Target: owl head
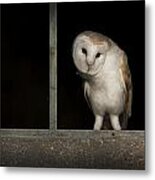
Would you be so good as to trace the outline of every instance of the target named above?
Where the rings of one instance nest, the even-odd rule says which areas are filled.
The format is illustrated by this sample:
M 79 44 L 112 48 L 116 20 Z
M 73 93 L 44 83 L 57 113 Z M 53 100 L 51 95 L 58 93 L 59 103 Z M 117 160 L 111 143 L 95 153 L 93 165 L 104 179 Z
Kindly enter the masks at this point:
M 107 37 L 102 35 L 102 34 L 90 31 L 86 31 L 81 33 L 75 38 L 73 45 L 73 60 L 75 65 L 79 72 L 80 72 L 87 75 L 93 76 L 97 74 L 103 67 L 105 62 L 107 52 L 111 46 L 112 44 L 111 40 Z

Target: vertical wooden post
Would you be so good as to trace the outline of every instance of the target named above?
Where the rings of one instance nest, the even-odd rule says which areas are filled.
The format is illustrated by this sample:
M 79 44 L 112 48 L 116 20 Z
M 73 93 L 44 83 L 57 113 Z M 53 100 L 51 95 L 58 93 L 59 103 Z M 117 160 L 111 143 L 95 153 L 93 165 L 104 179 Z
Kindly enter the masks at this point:
M 49 65 L 50 81 L 50 101 L 49 111 L 50 113 L 50 129 L 51 131 L 56 130 L 57 122 L 57 20 L 56 3 L 51 3 L 50 6 L 50 11 L 49 26 L 50 30 L 49 28 L 50 48 L 50 67 Z

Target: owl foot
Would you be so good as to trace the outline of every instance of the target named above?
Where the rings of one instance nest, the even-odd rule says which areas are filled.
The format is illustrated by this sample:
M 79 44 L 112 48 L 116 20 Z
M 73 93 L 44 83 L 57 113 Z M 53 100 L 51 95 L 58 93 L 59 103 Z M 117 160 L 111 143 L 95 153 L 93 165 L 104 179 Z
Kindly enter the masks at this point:
M 98 114 L 95 118 L 94 130 L 101 130 L 103 122 L 103 117 L 102 116 L 98 116 Z
M 110 115 L 110 119 L 112 127 L 114 130 L 121 130 L 120 122 L 119 121 L 119 117 L 116 115 Z

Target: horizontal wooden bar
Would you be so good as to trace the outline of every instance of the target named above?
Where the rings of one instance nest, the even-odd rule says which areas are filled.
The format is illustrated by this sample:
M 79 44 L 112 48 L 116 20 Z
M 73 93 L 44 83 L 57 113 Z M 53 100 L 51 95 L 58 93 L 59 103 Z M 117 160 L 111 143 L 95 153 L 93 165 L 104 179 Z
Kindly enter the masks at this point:
M 49 131 L 37 131 L 42 134 L 37 134 L 29 135 L 26 133 L 22 135 L 22 131 L 16 134 L 12 134 L 4 130 L 0 132 L 0 142 L 1 166 L 31 167 L 42 167 L 65 168 L 74 168 L 115 169 L 124 169 L 145 170 L 145 150 L 144 135 L 144 131 L 119 131 L 121 132 L 113 131 L 56 131 L 52 133 L 46 133 Z

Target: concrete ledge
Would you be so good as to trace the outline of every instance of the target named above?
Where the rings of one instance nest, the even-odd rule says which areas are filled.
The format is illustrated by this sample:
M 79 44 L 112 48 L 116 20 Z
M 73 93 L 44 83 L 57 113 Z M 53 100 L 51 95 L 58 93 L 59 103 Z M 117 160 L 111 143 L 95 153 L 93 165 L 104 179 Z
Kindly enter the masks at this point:
M 119 132 L 111 131 L 94 132 L 94 131 L 88 132 L 81 131 L 73 132 L 69 131 L 67 132 L 63 131 L 59 132 L 57 131 L 54 133 L 43 135 L 43 131 L 41 135 L 26 135 L 25 132 L 23 136 L 19 134 L 0 133 L 1 135 L 0 140 L 0 144 L 1 166 L 32 167 L 43 167 L 66 168 L 89 168 L 120 169 L 130 169 L 145 170 L 144 131 L 134 132 L 136 131 L 123 131 Z

